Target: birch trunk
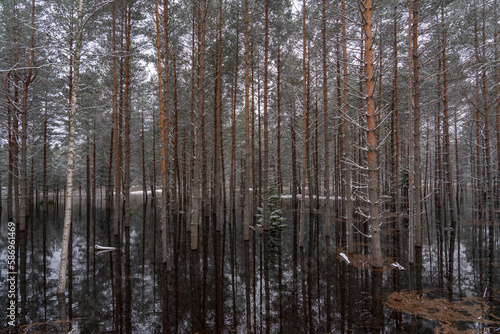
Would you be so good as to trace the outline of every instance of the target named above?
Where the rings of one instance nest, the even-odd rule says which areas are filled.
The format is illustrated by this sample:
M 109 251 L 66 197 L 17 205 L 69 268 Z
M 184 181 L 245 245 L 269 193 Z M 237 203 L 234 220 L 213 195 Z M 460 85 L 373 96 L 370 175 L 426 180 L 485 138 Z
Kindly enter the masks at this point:
M 77 23 L 76 42 L 74 58 L 73 89 L 71 99 L 69 119 L 68 154 L 66 188 L 65 212 L 61 256 L 57 293 L 59 295 L 64 295 L 66 283 L 66 273 L 68 261 L 68 252 L 70 237 L 72 213 L 73 174 L 74 166 L 74 158 L 75 152 L 74 148 L 75 140 L 76 111 L 77 107 L 77 100 L 79 81 L 79 72 L 82 43 L 82 36 L 83 0 L 79 0 L 77 14 Z

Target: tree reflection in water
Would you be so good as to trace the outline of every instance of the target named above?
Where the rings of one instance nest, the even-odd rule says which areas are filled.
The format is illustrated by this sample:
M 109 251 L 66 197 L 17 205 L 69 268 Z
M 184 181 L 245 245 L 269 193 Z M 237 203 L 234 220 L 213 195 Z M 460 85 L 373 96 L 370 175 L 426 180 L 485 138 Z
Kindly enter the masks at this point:
M 178 333 L 215 332 L 318 333 L 322 332 L 419 333 L 438 331 L 452 333 L 459 331 L 474 333 L 492 331 L 500 326 L 499 266 L 495 254 L 498 248 L 497 227 L 477 221 L 461 223 L 460 234 L 445 230 L 438 224 L 431 224 L 427 234 L 431 240 L 418 249 L 414 266 L 407 262 L 407 236 L 394 225 L 387 225 L 383 236 L 385 261 L 383 270 L 372 270 L 365 237 L 358 235 L 354 254 L 348 254 L 350 265 L 340 259 L 339 254 L 348 250 L 336 246 L 336 237 L 326 238 L 323 234 L 324 217 L 318 212 L 308 217 L 305 247 L 297 247 L 296 212 L 284 211 L 288 227 L 267 233 L 255 227 L 250 241 L 243 242 L 241 221 L 229 221 L 217 232 L 208 219 L 200 230 L 201 248 L 191 252 L 184 213 L 170 219 L 168 263 L 162 263 L 155 205 L 146 205 L 137 199 L 132 209 L 131 227 L 121 229 L 120 235 L 112 237 L 104 206 L 97 209 L 89 230 L 86 215 L 95 213 L 83 209 L 74 221 L 67 299 L 56 299 L 57 273 L 63 214 L 54 207 L 46 214 L 34 217 L 33 231 L 18 234 L 18 298 L 17 329 L 2 327 L 1 332 L 68 332 L 74 329 L 81 333 Z M 116 246 L 116 251 L 95 254 L 92 243 Z M 6 289 L 0 291 L 1 312 L 6 313 Z M 390 265 L 399 262 L 406 270 L 400 271 Z M 0 249 L 6 249 L 6 239 L 1 238 Z M 3 236 L 6 228 L 3 215 L 1 229 Z M 457 245 L 450 247 L 454 237 Z

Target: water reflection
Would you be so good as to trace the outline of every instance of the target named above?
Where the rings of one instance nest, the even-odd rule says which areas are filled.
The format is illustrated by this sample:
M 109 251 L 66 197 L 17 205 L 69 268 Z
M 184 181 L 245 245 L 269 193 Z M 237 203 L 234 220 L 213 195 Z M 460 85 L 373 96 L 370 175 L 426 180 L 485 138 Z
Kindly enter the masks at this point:
M 291 210 L 286 214 L 288 228 L 265 232 L 254 226 L 250 241 L 243 241 L 239 216 L 235 212 L 227 221 L 221 220 L 221 231 L 216 230 L 208 214 L 200 228 L 201 247 L 196 252 L 190 249 L 185 213 L 170 217 L 168 238 L 169 250 L 167 263 L 162 262 L 156 205 L 137 200 L 133 206 L 130 228 L 124 228 L 114 237 L 104 205 L 95 209 L 84 208 L 75 212 L 68 272 L 68 292 L 65 299 L 57 299 L 55 295 L 59 262 L 63 212 L 54 204 L 35 217 L 28 233 L 18 233 L 16 242 L 18 258 L 17 331 L 2 324 L 1 332 L 22 332 L 28 328 L 42 332 L 117 333 L 205 333 L 209 332 L 286 333 L 420 333 L 440 331 L 492 332 L 500 326 L 499 265 L 495 254 L 499 244 L 497 227 L 480 221 L 463 222 L 459 230 L 450 230 L 446 224 L 430 224 L 428 238 L 423 247 L 417 249 L 415 265 L 407 265 L 406 234 L 400 234 L 396 223 L 386 228 L 384 237 L 385 253 L 389 255 L 384 270 L 375 271 L 370 268 L 363 237 L 357 236 L 360 243 L 355 248 L 361 254 L 353 255 L 350 265 L 340 259 L 338 254 L 346 250 L 336 246 L 337 235 L 327 238 L 322 235 L 324 217 L 316 213 L 308 216 L 305 248 L 298 247 L 297 211 Z M 468 317 L 463 313 L 455 322 L 447 318 L 454 313 L 432 312 L 431 307 L 442 305 L 456 311 L 467 306 L 462 300 L 480 309 L 480 319 Z M 5 280 L 2 280 L 0 295 L 1 316 L 5 319 L 6 299 Z M 94 251 L 94 244 L 115 246 L 115 251 L 99 253 Z M 6 238 L 0 238 L 1 259 L 6 259 Z M 4 209 L 1 225 L 1 236 L 6 234 L 6 214 Z M 406 270 L 400 271 L 389 266 L 392 261 L 401 263 Z

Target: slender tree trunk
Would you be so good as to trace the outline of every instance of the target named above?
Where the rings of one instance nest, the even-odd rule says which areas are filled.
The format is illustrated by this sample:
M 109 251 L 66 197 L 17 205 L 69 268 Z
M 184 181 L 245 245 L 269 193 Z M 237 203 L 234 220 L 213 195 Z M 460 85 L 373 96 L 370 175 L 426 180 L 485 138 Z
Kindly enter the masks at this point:
M 264 75 L 264 151 L 263 174 L 263 210 L 264 230 L 267 231 L 269 222 L 268 191 L 269 193 L 269 145 L 268 122 L 268 78 L 269 56 L 269 7 L 268 0 L 265 0 L 265 43 Z
M 118 93 L 117 63 L 116 40 L 116 12 L 115 3 L 113 2 L 112 34 L 113 52 L 112 72 L 113 72 L 113 111 L 114 133 L 115 172 L 114 199 L 114 236 L 118 235 L 120 230 L 121 200 L 121 145 L 119 120 Z
M 245 196 L 244 219 L 244 240 L 249 241 L 250 234 L 249 230 L 251 215 L 251 204 L 250 191 L 251 173 L 250 166 L 251 161 L 250 138 L 250 113 L 249 96 L 250 92 L 249 71 L 249 8 L 248 0 L 245 0 L 245 72 Z
M 237 103 L 238 81 L 239 49 L 239 24 L 236 31 L 236 54 L 235 61 L 234 78 L 233 95 L 233 99 L 231 125 L 231 157 L 230 180 L 230 213 L 231 217 L 230 221 L 233 225 L 236 220 L 236 200 L 235 196 L 236 188 L 236 115 Z
M 169 185 L 169 148 L 170 142 L 169 138 L 170 134 L 169 121 L 169 50 L 169 0 L 164 0 L 164 29 L 164 54 L 163 56 L 165 64 L 163 82 L 164 82 L 163 89 L 163 108 L 160 112 L 160 125 L 162 156 L 162 218 L 161 225 L 162 247 L 162 260 L 165 265 L 167 261 L 167 226 L 169 211 L 169 201 L 168 197 Z
M 300 225 L 300 230 L 299 239 L 300 237 L 299 245 L 302 249 L 304 245 L 305 219 L 306 186 L 307 178 L 307 145 L 308 131 L 307 127 L 308 123 L 307 100 L 307 76 L 306 59 L 307 55 L 306 32 L 306 0 L 303 0 L 302 13 L 302 39 L 303 43 L 302 62 L 303 77 L 302 108 L 303 113 L 302 146 L 302 172 L 301 195 Z M 312 198 L 309 199 L 311 202 Z
M 42 182 L 43 204 L 42 208 L 44 223 L 46 219 L 48 212 L 48 195 L 47 172 L 47 162 L 48 140 L 48 136 L 47 132 L 48 128 L 48 110 L 47 99 L 45 102 L 45 114 L 43 134 L 43 161 Z
M 497 161 L 498 165 L 497 170 L 497 184 L 500 180 L 498 176 L 500 174 L 500 67 L 499 63 L 500 59 L 498 34 L 498 3 L 496 0 L 494 3 L 494 65 L 495 63 L 494 69 L 495 73 L 494 80 L 495 90 L 496 122 L 497 153 Z
M 192 219 L 191 232 L 191 250 L 198 250 L 198 234 L 199 226 L 202 210 L 202 157 L 203 153 L 204 101 L 204 88 L 205 66 L 205 40 L 206 18 L 206 13 L 207 5 L 206 0 L 202 0 L 200 12 L 198 18 L 198 72 L 197 95 L 197 111 L 195 117 L 195 149 L 194 164 L 193 187 Z
M 394 62 L 393 95 L 393 138 L 394 136 L 393 148 L 393 198 L 396 223 L 395 226 L 397 230 L 396 233 L 401 230 L 400 217 L 400 180 L 399 176 L 400 170 L 400 156 L 399 123 L 399 97 L 398 74 L 398 66 L 399 62 L 398 55 L 398 24 L 397 26 L 398 17 L 395 11 L 393 20 L 394 28 Z M 399 245 L 397 245 L 398 249 Z
M 418 23 L 419 25 L 418 10 L 419 0 L 413 0 L 413 4 L 412 8 L 413 12 L 412 18 L 413 22 L 412 27 L 412 56 L 413 62 L 412 66 L 413 74 L 413 103 L 414 125 L 414 172 L 415 177 L 414 181 L 415 197 L 414 199 L 416 207 L 414 212 L 415 218 L 415 247 L 421 247 L 422 245 L 422 183 L 420 139 L 420 82 L 419 73 L 420 67 L 419 63 L 418 40 Z
M 19 200 L 20 205 L 19 208 L 20 215 L 19 226 L 19 231 L 24 231 L 30 214 L 29 209 L 28 186 L 27 155 L 28 145 L 27 141 L 28 133 L 28 119 L 27 115 L 29 106 L 29 93 L 30 87 L 36 78 L 37 74 L 35 59 L 34 35 L 35 29 L 34 23 L 35 17 L 35 0 L 32 0 L 31 13 L 30 38 L 30 44 L 28 60 L 28 68 L 27 73 L 22 80 L 23 84 L 22 94 L 21 115 L 21 130 L 20 137 L 21 141 L 19 158 L 20 158 L 19 191 L 20 191 Z
M 141 145 L 142 165 L 142 179 L 143 199 L 144 203 L 146 203 L 148 197 L 147 194 L 146 170 L 145 157 L 146 152 L 145 151 L 145 135 L 144 120 L 144 116 L 142 113 L 141 118 Z
M 382 268 L 382 253 L 380 237 L 378 177 L 378 167 L 377 165 L 379 148 L 377 143 L 374 95 L 374 89 L 375 83 L 374 74 L 373 51 L 372 18 L 372 4 L 371 0 L 365 0 L 363 13 L 365 38 L 365 54 L 366 96 L 367 134 L 368 153 L 367 153 L 369 210 L 371 234 L 372 256 L 372 264 L 374 268 Z
M 130 2 L 126 5 L 125 12 L 125 82 L 124 105 L 124 117 L 125 121 L 124 128 L 124 179 L 123 189 L 124 193 L 124 219 L 125 227 L 130 227 L 130 164 L 131 160 L 130 135 L 130 120 L 131 116 L 130 111 L 130 63 L 131 41 L 131 30 L 132 26 L 131 21 L 131 4 Z
M 181 198 L 181 188 L 182 190 L 181 177 L 179 167 L 179 158 L 178 149 L 179 143 L 178 136 L 179 138 L 178 123 L 178 96 L 177 73 L 177 59 L 176 52 L 173 52 L 173 59 L 174 91 L 174 114 L 173 137 L 173 166 L 174 176 L 173 174 L 174 182 L 173 192 L 174 200 L 174 212 L 175 216 L 179 216 L 179 210 Z
M 75 149 L 74 151 L 76 123 L 77 98 L 79 85 L 79 80 L 80 60 L 82 44 L 82 36 L 83 0 L 78 0 L 77 20 L 76 41 L 73 70 L 74 70 L 73 85 L 73 90 L 71 98 L 71 104 L 69 116 L 68 152 L 66 190 L 66 198 L 65 207 L 64 226 L 62 242 L 61 258 L 57 291 L 58 296 L 64 294 L 66 283 L 66 272 L 68 260 L 68 253 L 70 238 L 72 214 L 73 177 Z
M 443 85 L 443 123 L 444 145 L 444 165 L 446 176 L 447 192 L 450 208 L 451 226 L 454 230 L 458 222 L 457 211 L 457 204 L 453 195 L 453 185 L 450 142 L 449 123 L 449 107 L 447 69 L 446 40 L 444 16 L 444 9 L 442 6 L 441 11 L 441 17 L 443 24 L 442 47 L 442 55 L 441 53 L 442 61 Z M 457 168 L 458 170 L 458 163 Z
M 222 85 L 221 78 L 222 74 L 221 70 L 222 66 L 222 4 L 220 1 L 219 8 L 219 23 L 218 42 L 216 71 L 215 90 L 214 117 L 214 193 L 214 209 L 215 227 L 216 231 L 220 231 L 221 195 L 221 181 L 220 164 L 221 166 L 220 140 L 219 135 L 220 135 L 222 98 L 221 83 Z
M 325 236 L 330 238 L 331 232 L 331 225 L 330 218 L 331 212 L 330 189 L 330 177 L 329 144 L 329 134 L 328 99 L 327 53 L 327 42 L 326 31 L 327 27 L 326 10 L 327 7 L 326 0 L 323 0 L 322 13 L 322 29 L 323 67 L 323 98 L 324 132 L 324 187 L 326 199 L 325 202 Z
M 346 227 L 348 238 L 347 245 L 348 249 L 348 253 L 354 253 L 353 222 L 352 184 L 351 165 L 351 161 L 348 112 L 348 73 L 347 38 L 346 15 L 346 7 L 345 0 L 342 0 L 342 62 L 342 76 L 343 80 L 342 91 L 342 113 L 343 119 L 342 138 L 343 162 L 345 174 L 345 197 L 344 201 L 345 205 L 345 215 Z
M 484 133 L 485 149 L 487 185 L 488 201 L 489 217 L 489 221 L 495 221 L 494 211 L 495 205 L 494 200 L 493 179 L 492 170 L 491 153 L 490 130 L 490 119 L 488 95 L 487 76 L 486 70 L 487 66 L 485 60 L 487 56 L 486 43 L 486 29 L 485 24 L 486 8 L 485 1 L 483 0 L 483 9 L 482 14 L 483 18 L 482 33 L 482 49 L 481 51 L 482 55 L 481 59 L 482 67 L 482 86 L 483 104 L 484 112 L 483 110 L 484 124 Z
M 414 183 L 414 169 L 415 165 L 414 144 L 414 115 L 413 82 L 413 46 L 412 48 L 413 40 L 412 36 L 413 32 L 412 26 L 413 24 L 413 13 L 412 6 L 414 0 L 410 0 L 408 13 L 409 17 L 408 26 L 409 57 L 408 60 L 409 64 L 408 69 L 409 77 L 408 86 L 408 98 L 409 120 L 409 145 L 408 143 L 409 165 L 408 175 L 409 181 L 408 199 L 409 205 L 409 262 L 413 264 L 415 253 L 415 232 L 414 234 L 415 226 L 415 202 L 414 198 L 415 194 Z
M 277 58 L 277 97 L 276 95 L 277 103 L 277 135 L 276 133 L 277 139 L 277 189 L 280 196 L 283 192 L 282 166 L 281 161 L 281 100 L 281 45 L 282 44 L 278 43 Z

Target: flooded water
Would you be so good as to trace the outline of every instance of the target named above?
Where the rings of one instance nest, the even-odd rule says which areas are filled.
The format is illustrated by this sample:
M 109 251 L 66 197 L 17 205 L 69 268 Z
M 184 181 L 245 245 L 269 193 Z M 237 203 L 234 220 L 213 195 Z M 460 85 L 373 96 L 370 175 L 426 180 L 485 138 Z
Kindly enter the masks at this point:
M 347 254 L 345 249 L 338 247 L 339 237 L 324 238 L 324 216 L 319 213 L 308 217 L 305 247 L 298 247 L 298 216 L 291 209 L 284 213 L 286 227 L 265 234 L 257 228 L 253 229 L 250 241 L 244 243 L 241 222 L 241 213 L 237 213 L 236 225 L 226 220 L 220 233 L 216 232 L 207 216 L 200 232 L 201 238 L 199 251 L 191 252 L 184 214 L 169 219 L 168 261 L 163 265 L 159 230 L 160 211 L 148 202 L 144 205 L 137 197 L 133 205 L 130 228 L 123 228 L 122 238 L 114 238 L 103 204 L 89 215 L 84 200 L 76 201 L 66 299 L 58 299 L 56 294 L 63 221 L 63 205 L 51 205 L 46 219 L 38 210 L 27 233 L 17 233 L 16 327 L 9 327 L 6 320 L 0 326 L 0 332 L 39 333 L 114 333 L 246 333 L 493 333 L 500 330 L 500 281 L 498 228 L 482 222 L 461 221 L 459 231 L 442 228 L 431 220 L 424 232 L 424 245 L 417 253 L 415 264 L 408 264 L 406 234 L 395 232 L 388 224 L 384 225 L 384 253 L 392 256 L 386 258 L 384 270 L 376 271 L 371 270 L 368 242 L 361 234 L 356 234 L 355 254 Z M 7 319 L 8 297 L 7 243 L 8 227 L 4 210 L 1 223 L 0 249 L 2 274 L 0 284 L 0 318 Z M 116 251 L 94 251 L 94 244 L 118 247 Z M 346 253 L 349 263 L 341 258 L 340 253 Z M 396 261 L 404 270 L 396 268 Z

